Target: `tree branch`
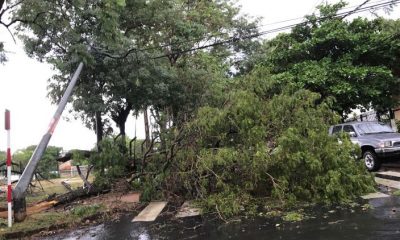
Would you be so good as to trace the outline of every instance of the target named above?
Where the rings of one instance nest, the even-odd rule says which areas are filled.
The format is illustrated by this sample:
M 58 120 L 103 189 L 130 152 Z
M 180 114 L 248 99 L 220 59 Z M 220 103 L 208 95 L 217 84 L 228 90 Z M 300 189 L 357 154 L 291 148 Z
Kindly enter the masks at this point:
M 5 23 L 2 19 L 4 13 L 10 9 L 14 8 L 15 7 L 23 2 L 23 0 L 21 0 L 15 4 L 11 5 L 4 9 L 0 12 L 0 25 L 3 25 L 7 30 L 10 34 L 15 44 L 16 42 L 16 40 L 13 33 L 11 32 L 10 27 L 12 25 L 18 22 L 24 23 L 27 24 L 29 23 L 36 24 L 36 20 L 38 19 L 40 15 L 45 14 L 45 12 L 39 12 L 32 21 L 21 19 L 17 19 L 19 18 L 14 19 L 8 23 Z M 1 0 L 0 1 L 0 9 L 4 3 L 4 0 Z M 40 24 L 39 26 L 41 27 Z
M 76 166 L 76 167 L 79 175 L 82 180 L 83 180 L 85 188 L 89 189 L 88 190 L 89 192 L 92 187 L 91 183 L 88 181 L 82 173 L 79 165 Z

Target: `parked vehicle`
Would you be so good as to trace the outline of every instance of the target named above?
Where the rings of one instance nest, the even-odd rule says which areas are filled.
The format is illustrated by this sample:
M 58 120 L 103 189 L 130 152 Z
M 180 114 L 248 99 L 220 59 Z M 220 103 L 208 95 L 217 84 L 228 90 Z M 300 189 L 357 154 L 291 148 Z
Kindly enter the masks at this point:
M 330 127 L 329 132 L 330 135 L 334 135 L 343 132 L 348 133 L 352 142 L 359 145 L 361 147 L 362 157 L 366 167 L 369 171 L 375 171 L 379 169 L 383 161 L 394 159 L 400 156 L 400 133 L 394 132 L 394 130 L 389 126 L 379 122 L 353 122 L 349 123 L 339 124 Z

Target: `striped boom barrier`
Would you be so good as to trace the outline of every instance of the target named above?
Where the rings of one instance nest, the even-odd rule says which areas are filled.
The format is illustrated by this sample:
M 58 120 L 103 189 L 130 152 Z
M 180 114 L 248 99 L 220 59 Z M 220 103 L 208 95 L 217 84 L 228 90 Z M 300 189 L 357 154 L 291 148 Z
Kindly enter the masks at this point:
M 6 109 L 5 114 L 5 129 L 7 132 L 7 158 L 6 162 L 7 168 L 7 179 L 8 187 L 7 192 L 8 212 L 8 227 L 12 227 L 12 194 L 11 175 L 11 160 L 10 135 L 10 127 L 11 123 L 10 122 L 10 111 Z

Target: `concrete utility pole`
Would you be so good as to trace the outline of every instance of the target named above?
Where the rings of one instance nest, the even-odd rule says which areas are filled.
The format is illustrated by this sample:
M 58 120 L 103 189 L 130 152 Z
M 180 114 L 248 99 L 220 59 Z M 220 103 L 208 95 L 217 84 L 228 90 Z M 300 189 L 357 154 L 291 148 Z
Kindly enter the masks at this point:
M 81 62 L 73 75 L 69 84 L 62 98 L 61 99 L 57 109 L 50 123 L 47 132 L 43 136 L 39 144 L 36 148 L 23 172 L 13 192 L 14 219 L 16 222 L 20 222 L 24 220 L 26 216 L 26 202 L 25 198 L 27 189 L 31 181 L 38 164 L 43 155 L 45 151 L 58 122 L 71 94 L 83 67 L 83 63 Z

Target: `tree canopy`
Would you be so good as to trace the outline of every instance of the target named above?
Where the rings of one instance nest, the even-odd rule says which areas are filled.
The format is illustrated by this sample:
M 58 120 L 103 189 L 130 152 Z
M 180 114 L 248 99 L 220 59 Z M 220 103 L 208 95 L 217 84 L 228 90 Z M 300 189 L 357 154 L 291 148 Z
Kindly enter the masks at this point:
M 58 163 L 56 160 L 59 156 L 62 150 L 62 147 L 48 146 L 36 170 L 40 177 L 48 178 L 52 176 L 55 176 L 55 172 L 58 171 Z M 13 159 L 13 163 L 20 164 L 22 165 L 22 170 L 26 166 L 30 159 L 35 149 L 36 149 L 36 145 L 32 145 L 27 147 L 23 149 L 20 149 L 15 152 L 12 157 Z
M 275 74 L 277 79 L 295 84 L 300 88 L 305 88 L 321 94 L 322 98 L 334 97 L 337 103 L 332 107 L 341 114 L 349 113 L 351 109 L 360 108 L 366 109 L 373 108 L 379 111 L 384 111 L 394 107 L 398 104 L 397 99 L 399 88 L 399 61 L 400 41 L 398 37 L 398 31 L 394 27 L 398 22 L 381 18 L 369 19 L 359 17 L 348 21 L 335 14 L 346 5 L 341 2 L 334 5 L 323 5 L 319 7 L 320 16 L 313 15 L 305 17 L 308 21 L 293 28 L 291 33 L 280 35 L 274 39 L 265 43 L 271 50 L 271 54 L 265 58 L 265 64 L 271 67 L 271 73 Z
M 113 120 L 119 128 L 121 134 L 125 135 L 125 122 L 132 109 L 137 113 L 151 106 L 156 112 L 155 116 L 166 116 L 163 121 L 187 119 L 187 112 L 194 111 L 207 87 L 213 73 L 205 70 L 208 59 L 218 58 L 220 63 L 235 51 L 239 51 L 246 44 L 242 43 L 235 46 L 219 46 L 200 52 L 189 49 L 200 47 L 205 43 L 256 32 L 256 25 L 244 17 L 239 17 L 239 9 L 230 0 L 208 1 L 184 1 L 180 0 L 168 1 L 114 1 L 110 0 L 98 1 L 32 1 L 28 0 L 23 2 L 14 17 L 24 16 L 35 21 L 20 23 L 19 28 L 29 55 L 51 63 L 60 72 L 49 82 L 50 95 L 53 101 L 57 101 L 66 85 L 69 74 L 80 59 L 86 63 L 86 67 L 72 99 L 74 111 L 86 122 L 89 127 L 93 127 L 93 119 L 97 111 L 104 115 L 103 123 L 107 123 L 107 119 Z M 24 33 L 29 29 L 29 34 Z

